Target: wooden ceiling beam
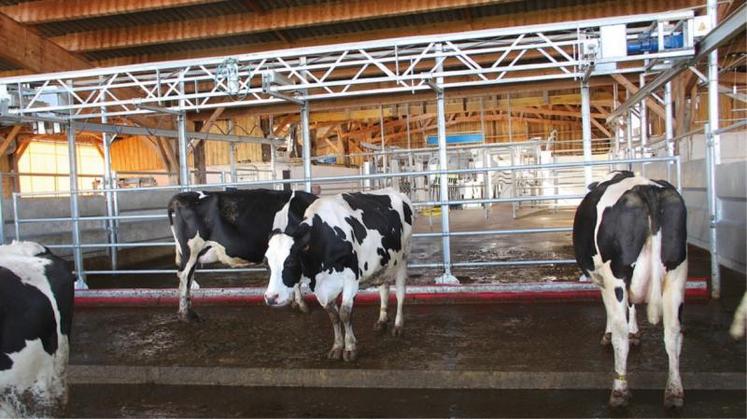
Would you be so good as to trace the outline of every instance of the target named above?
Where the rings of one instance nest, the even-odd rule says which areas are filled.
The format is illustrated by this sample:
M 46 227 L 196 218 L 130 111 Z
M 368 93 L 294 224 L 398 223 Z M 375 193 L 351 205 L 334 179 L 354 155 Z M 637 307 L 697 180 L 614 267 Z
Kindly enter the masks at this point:
M 21 125 L 14 125 L 6 137 L 4 137 L 0 143 L 0 155 L 3 155 L 8 148 L 10 144 L 14 141 L 18 134 L 21 130 L 23 126 Z
M 458 20 L 368 31 L 312 38 L 293 39 L 289 42 L 270 42 L 247 45 L 242 45 L 165 53 L 133 55 L 101 60 L 97 63 L 101 66 L 110 66 L 179 59 L 207 57 L 265 51 L 287 48 L 325 45 L 406 36 L 424 35 L 474 30 L 577 20 L 581 17 L 577 4 L 568 6 L 554 7 L 514 14 L 508 14 L 475 18 L 471 20 Z M 648 0 L 631 0 L 624 2 L 613 0 L 603 0 L 585 4 L 583 8 L 583 18 L 589 19 L 616 16 L 634 13 L 651 13 L 669 10 L 673 7 L 669 2 L 655 2 Z M 678 0 L 677 7 L 702 6 L 702 0 Z M 268 30 L 283 30 L 275 27 Z M 389 2 L 398 5 L 403 2 Z M 324 20 L 313 24 L 323 24 Z M 218 36 L 229 36 L 232 34 L 224 34 Z M 420 2 L 406 2 L 415 4 Z
M 404 2 L 391 2 L 376 0 L 351 0 L 308 5 L 289 8 L 271 9 L 261 13 L 250 12 L 145 25 L 122 27 L 70 33 L 52 38 L 62 47 L 72 51 L 92 51 L 134 47 L 137 46 L 170 43 L 282 30 L 320 25 L 390 17 L 420 13 L 424 13 L 518 1 L 516 0 L 423 0 Z
M 0 58 L 35 73 L 62 71 L 83 69 L 93 67 L 90 63 L 82 57 L 66 50 L 58 45 L 39 35 L 36 31 L 21 24 L 6 15 L 0 13 Z
M 629 79 L 624 76 L 620 74 L 612 74 L 612 78 L 619 83 L 625 87 L 630 93 L 632 95 L 638 92 L 639 88 L 632 83 Z M 647 107 L 656 114 L 663 119 L 665 118 L 665 112 L 663 107 L 652 100 L 645 100 Z
M 15 5 L 0 7 L 0 11 L 18 22 L 31 25 L 69 20 L 85 19 L 129 13 L 133 13 L 219 2 L 224 0 L 109 0 L 101 1 L 79 0 L 42 0 L 20 3 Z

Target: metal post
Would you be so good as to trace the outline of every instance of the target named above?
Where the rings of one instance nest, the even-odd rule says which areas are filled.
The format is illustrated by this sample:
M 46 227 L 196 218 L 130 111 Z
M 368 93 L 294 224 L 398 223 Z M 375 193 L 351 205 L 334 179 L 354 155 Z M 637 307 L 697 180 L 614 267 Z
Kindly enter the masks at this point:
M 14 239 L 19 241 L 21 240 L 20 236 L 20 232 L 19 211 L 18 192 L 12 192 L 12 205 L 14 224 L 14 235 L 15 235 Z
M 388 157 L 386 151 L 385 141 L 384 126 L 383 106 L 381 105 L 379 111 L 380 133 L 380 143 L 382 154 L 381 153 L 382 159 L 382 169 L 383 169 L 382 173 L 387 173 L 388 167 Z M 391 179 L 383 179 L 384 185 L 387 185 Z
M 643 98 L 639 105 L 640 133 L 640 157 L 643 158 L 645 157 L 645 152 L 648 140 L 648 127 L 647 114 L 646 103 L 647 99 Z M 641 89 L 645 84 L 645 76 L 642 72 L 639 77 L 639 84 Z M 645 164 L 641 164 L 641 175 L 645 177 Z
M 301 107 L 301 120 L 303 143 L 303 164 L 305 184 L 305 191 L 311 193 L 311 142 L 309 124 L 309 106 L 307 101 L 305 101 Z
M 442 87 L 443 83 L 443 78 L 439 76 L 436 81 L 437 117 L 437 125 L 439 160 L 439 166 L 441 171 L 440 180 L 441 219 L 442 233 L 442 245 L 444 272 L 442 276 L 436 279 L 437 283 L 459 284 L 458 280 L 451 273 L 450 225 L 448 197 L 448 176 L 445 172 L 448 168 L 448 161 L 446 137 L 445 106 L 444 92 Z M 436 71 L 441 73 L 443 66 L 443 61 L 438 60 Z M 436 48 L 437 53 L 441 53 L 443 49 L 442 44 L 437 44 Z
M 590 89 L 587 81 L 582 81 L 581 86 L 581 101 L 582 123 L 583 154 L 585 163 L 592 160 L 592 144 L 590 98 Z M 584 166 L 584 173 L 585 185 L 589 185 L 592 181 L 592 175 L 591 166 Z
M 108 189 L 113 187 L 111 172 L 111 141 L 113 138 L 107 133 L 102 133 L 102 140 L 104 160 L 104 171 L 103 188 Z M 108 249 L 110 256 L 112 270 L 116 270 L 118 265 L 118 249 L 115 245 L 118 241 L 117 232 L 114 220 L 111 218 L 105 222 L 108 238 L 108 243 L 112 246 Z M 106 209 L 106 213 L 108 217 L 114 217 L 113 198 L 112 192 L 108 191 L 104 193 Z M 106 108 L 102 107 L 101 111 L 102 113 L 101 121 L 104 125 L 109 121 L 106 112 Z
M 714 160 L 715 164 L 720 164 L 720 135 L 718 132 L 720 125 L 719 102 L 718 63 L 718 50 L 716 47 L 708 56 L 708 118 L 710 129 L 713 134 L 713 144 Z M 710 23 L 711 30 L 716 28 L 718 21 L 717 0 L 707 0 L 707 13 Z
M 237 177 L 236 154 L 236 142 L 231 142 L 229 146 L 230 171 L 231 181 L 236 182 L 238 181 Z M 227 126 L 229 134 L 233 134 L 234 128 L 234 123 L 232 119 L 229 119 Z
M 483 166 L 486 170 L 483 175 L 484 177 L 484 198 L 492 199 L 492 173 L 488 169 L 491 167 L 489 151 L 487 148 L 482 150 L 483 160 Z M 480 97 L 480 127 L 483 138 L 483 143 L 486 143 L 485 138 L 484 102 L 484 98 Z M 487 219 L 490 214 L 490 204 L 485 204 L 485 218 Z
M 77 159 L 76 149 L 75 131 L 69 123 L 67 129 L 68 154 L 69 158 L 70 203 L 72 226 L 72 240 L 75 270 L 78 278 L 75 285 L 76 289 L 87 289 L 82 253 L 80 245 L 80 232 L 79 217 L 78 194 Z
M 665 85 L 664 94 L 665 116 L 665 135 L 667 155 L 672 156 L 674 155 L 673 130 L 673 120 L 672 97 L 672 89 L 671 82 L 667 82 Z M 671 182 L 671 162 L 667 162 L 667 180 Z
M 718 198 L 716 188 L 716 174 L 715 143 L 713 131 L 707 122 L 704 127 L 706 139 L 706 154 L 705 158 L 706 178 L 707 202 L 710 238 L 709 242 L 711 258 L 711 297 L 715 299 L 720 298 L 721 284 L 719 266 L 718 239 L 717 229 L 719 220 L 718 205 Z
M 187 154 L 188 150 L 188 143 L 186 121 L 186 111 L 180 110 L 177 115 L 177 122 L 178 145 L 179 155 L 179 169 L 180 177 L 179 181 L 183 191 L 189 190 L 187 187 L 190 183 Z M 182 95 L 184 95 L 184 83 L 182 79 L 179 84 L 179 88 Z M 185 105 L 185 101 L 180 98 L 179 103 L 180 109 Z

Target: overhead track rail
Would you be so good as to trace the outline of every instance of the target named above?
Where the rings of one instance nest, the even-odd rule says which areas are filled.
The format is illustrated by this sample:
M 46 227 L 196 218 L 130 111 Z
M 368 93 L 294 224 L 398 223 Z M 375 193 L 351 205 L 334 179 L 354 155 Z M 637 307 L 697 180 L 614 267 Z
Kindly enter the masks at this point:
M 298 102 L 359 96 L 421 91 L 430 89 L 435 79 L 442 89 L 559 79 L 579 79 L 613 73 L 635 73 L 667 70 L 675 61 L 688 59 L 696 55 L 692 38 L 693 11 L 688 10 L 673 12 L 619 17 L 425 36 L 419 36 L 248 54 L 236 56 L 194 59 L 5 78 L 0 79 L 0 115 L 21 116 L 52 115 L 71 120 L 152 114 L 157 109 L 178 112 L 282 103 L 290 98 Z M 609 27 L 622 28 L 621 38 L 606 44 L 623 43 L 629 47 L 617 56 L 605 56 L 599 52 L 605 50 L 602 30 Z M 641 47 L 641 40 L 651 36 L 652 27 L 661 41 L 658 48 Z M 266 81 L 283 79 L 283 83 L 270 83 Z

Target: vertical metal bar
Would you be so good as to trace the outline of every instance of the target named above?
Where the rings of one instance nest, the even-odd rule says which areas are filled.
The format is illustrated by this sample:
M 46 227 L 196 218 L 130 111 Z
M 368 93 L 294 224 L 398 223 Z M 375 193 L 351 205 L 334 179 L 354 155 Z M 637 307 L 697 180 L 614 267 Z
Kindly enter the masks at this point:
M 186 114 L 184 110 L 181 110 L 185 105 L 185 100 L 180 98 L 179 103 L 180 110 L 177 115 L 177 126 L 179 157 L 179 169 L 180 177 L 179 181 L 183 191 L 188 190 L 188 185 L 191 183 L 189 178 L 190 174 L 188 166 L 187 151 L 188 153 L 188 143 L 186 121 Z M 185 94 L 183 77 L 182 73 L 182 79 L 179 83 L 180 94 L 183 96 Z
M 448 201 L 449 181 L 448 176 L 445 172 L 448 168 L 448 161 L 446 137 L 445 104 L 444 92 L 442 87 L 443 83 L 443 77 L 437 77 L 436 82 L 437 120 L 438 148 L 439 154 L 439 166 L 441 171 L 440 178 L 441 223 L 442 229 L 442 245 L 444 272 L 442 276 L 436 280 L 439 283 L 458 283 L 458 280 L 452 275 L 451 270 L 450 226 L 449 207 Z M 443 61 L 437 58 L 436 72 L 441 72 L 443 68 Z M 437 43 L 436 48 L 438 55 L 443 51 L 443 46 Z
M 647 113 L 646 104 L 647 98 L 644 97 L 641 101 L 639 105 L 640 133 L 640 157 L 644 158 L 648 140 L 648 128 Z M 639 87 L 643 88 L 645 84 L 645 76 L 642 72 L 639 77 Z M 645 177 L 645 169 L 646 165 L 642 163 L 641 166 L 641 175 Z
M 3 176 L 0 172 L 0 245 L 5 243 L 5 232 L 4 234 L 5 220 L 3 211 L 4 197 Z
M 86 289 L 87 287 L 81 247 L 79 218 L 78 185 L 77 160 L 75 131 L 72 127 L 72 124 L 68 123 L 67 130 L 68 155 L 69 159 L 70 200 L 70 209 L 72 225 L 72 239 L 74 262 L 76 273 L 78 278 L 75 285 L 77 289 Z
M 387 173 L 388 167 L 388 157 L 385 146 L 384 121 L 383 109 L 383 105 L 380 105 L 379 113 L 380 133 L 380 141 L 382 161 L 382 173 Z M 390 183 L 390 179 L 382 179 L 382 181 L 385 186 Z
M 305 101 L 301 107 L 301 119 L 303 143 L 303 163 L 305 186 L 305 191 L 310 193 L 312 181 L 311 176 L 311 142 L 309 124 L 309 106 L 307 101 Z
M 19 215 L 19 210 L 18 205 L 19 207 L 18 196 L 19 192 L 12 192 L 12 204 L 14 223 L 14 228 L 15 240 L 21 240 L 20 230 Z
M 619 157 L 620 131 L 620 118 L 617 118 L 614 123 L 614 131 L 613 135 L 614 139 L 614 147 L 613 149 L 615 157 Z M 610 109 L 615 109 L 618 105 L 618 84 L 613 82 L 613 89 L 612 108 Z
M 230 142 L 229 147 L 230 170 L 231 182 L 237 182 L 236 152 L 236 142 Z M 231 136 L 234 132 L 234 124 L 233 119 L 229 119 L 227 125 L 228 132 Z
M 716 173 L 715 144 L 713 131 L 708 123 L 705 125 L 706 147 L 706 155 L 705 159 L 706 179 L 707 203 L 710 239 L 709 242 L 711 257 L 711 297 L 715 299 L 720 298 L 721 284 L 719 266 L 718 239 L 718 198 L 716 188 Z
M 665 85 L 664 92 L 665 118 L 665 135 L 667 155 L 670 156 L 674 156 L 673 129 L 673 120 L 672 97 L 672 89 L 671 82 L 667 82 Z M 671 182 L 671 174 L 672 162 L 667 162 L 667 180 Z
M 718 91 L 719 87 L 718 78 L 718 50 L 716 47 L 708 56 L 708 117 L 710 129 L 713 134 L 713 144 L 714 160 L 715 164 L 720 164 L 720 136 L 717 132 L 720 126 L 719 103 L 719 95 Z M 707 15 L 709 19 L 711 30 L 715 28 L 718 22 L 717 0 L 707 0 Z
M 103 185 L 106 190 L 112 188 L 111 167 L 111 142 L 112 138 L 109 134 L 104 132 L 102 135 L 102 142 L 104 158 L 104 174 Z M 113 245 L 118 242 L 117 232 L 113 218 L 109 218 L 105 224 L 107 232 L 108 244 Z M 107 190 L 104 194 L 107 217 L 113 217 L 114 213 L 113 204 L 113 196 L 111 192 Z M 112 245 L 108 250 L 110 257 L 112 271 L 118 269 L 118 248 Z M 108 121 L 108 117 L 106 111 L 106 107 L 101 107 L 102 114 L 101 121 L 105 125 Z
M 590 89 L 587 81 L 582 81 L 581 86 L 581 101 L 582 123 L 583 157 L 585 162 L 591 161 L 592 157 L 592 142 L 591 123 L 590 100 Z M 585 185 L 589 185 L 592 181 L 592 175 L 591 166 L 586 165 L 584 168 L 584 175 Z

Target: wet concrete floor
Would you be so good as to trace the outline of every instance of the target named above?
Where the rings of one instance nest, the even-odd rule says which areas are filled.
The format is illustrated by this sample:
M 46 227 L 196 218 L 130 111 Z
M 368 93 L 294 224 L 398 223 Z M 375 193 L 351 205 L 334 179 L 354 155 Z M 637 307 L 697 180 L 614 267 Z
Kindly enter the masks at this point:
M 223 367 L 334 369 L 448 371 L 606 372 L 612 378 L 613 351 L 598 344 L 604 327 L 604 310 L 600 302 L 559 303 L 417 304 L 405 305 L 406 336 L 376 335 L 371 328 L 379 311 L 377 305 L 360 305 L 355 308 L 353 319 L 360 352 L 357 362 L 328 361 L 325 356 L 332 342 L 332 330 L 326 314 L 318 307 L 306 315 L 287 310 L 255 306 L 197 307 L 204 321 L 190 325 L 177 322 L 174 308 L 132 308 L 78 309 L 75 314 L 71 354 L 71 364 Z M 69 415 L 84 417 L 184 417 L 296 417 L 606 417 L 745 417 L 747 393 L 742 390 L 689 390 L 685 379 L 686 405 L 681 411 L 667 411 L 662 408 L 663 380 L 660 390 L 633 389 L 634 398 L 629 409 L 609 411 L 607 407 L 608 390 L 454 390 L 379 388 L 287 388 L 153 385 L 72 385 Z M 732 289 L 744 286 L 744 278 L 727 272 L 725 284 L 727 297 L 719 301 L 688 303 L 684 311 L 685 335 L 680 367 L 684 376 L 713 373 L 745 374 L 746 352 L 745 341 L 735 342 L 726 333 L 737 301 Z M 667 362 L 660 326 L 649 326 L 641 316 L 642 344 L 631 350 L 628 365 L 632 384 L 637 374 L 666 372 Z

